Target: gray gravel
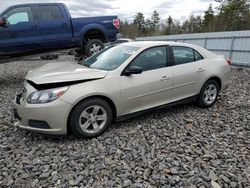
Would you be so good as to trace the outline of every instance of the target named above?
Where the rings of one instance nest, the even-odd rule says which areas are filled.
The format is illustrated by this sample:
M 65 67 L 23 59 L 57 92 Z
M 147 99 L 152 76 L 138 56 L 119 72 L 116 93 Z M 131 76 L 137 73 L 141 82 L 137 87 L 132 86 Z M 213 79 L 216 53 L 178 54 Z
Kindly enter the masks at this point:
M 88 140 L 77 139 L 72 136 L 52 138 L 21 130 L 17 127 L 11 111 L 11 104 L 13 96 L 19 91 L 25 75 L 29 70 L 48 62 L 38 60 L 23 61 L 0 65 L 0 178 L 0 187 L 135 187 L 240 187 L 250 187 L 250 129 L 249 125 L 250 115 L 249 81 L 250 69 L 246 68 L 233 69 L 232 82 L 227 92 L 222 95 L 214 107 L 209 109 L 202 109 L 192 105 L 183 105 L 150 113 L 146 115 L 112 125 L 106 133 L 96 139 Z M 62 60 L 71 59 L 65 56 Z

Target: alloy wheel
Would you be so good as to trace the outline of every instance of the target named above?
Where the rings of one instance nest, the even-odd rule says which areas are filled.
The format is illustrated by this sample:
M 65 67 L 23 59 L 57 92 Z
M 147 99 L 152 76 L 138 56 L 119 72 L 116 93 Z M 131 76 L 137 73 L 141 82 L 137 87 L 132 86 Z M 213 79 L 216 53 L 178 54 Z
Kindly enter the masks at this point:
M 94 105 L 87 107 L 81 114 L 79 120 L 79 124 L 82 130 L 87 133 L 96 133 L 100 131 L 105 125 L 107 121 L 107 114 L 106 110 L 102 107 L 98 105 Z
M 101 45 L 97 43 L 93 43 L 90 47 L 90 53 L 93 54 L 97 53 L 98 52 L 102 49 Z
M 217 88 L 215 84 L 212 83 L 208 85 L 207 86 L 204 92 L 203 96 L 204 102 L 208 104 L 209 105 L 211 104 L 216 100 L 217 96 L 218 93 Z

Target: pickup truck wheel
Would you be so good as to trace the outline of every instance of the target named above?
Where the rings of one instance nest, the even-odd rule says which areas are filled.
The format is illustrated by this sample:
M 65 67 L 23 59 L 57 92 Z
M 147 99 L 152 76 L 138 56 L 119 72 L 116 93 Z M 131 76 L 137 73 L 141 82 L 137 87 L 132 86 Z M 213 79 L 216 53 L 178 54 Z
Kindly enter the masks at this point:
M 92 39 L 88 41 L 87 42 L 85 46 L 85 52 L 87 56 L 91 56 L 96 53 L 103 49 L 104 47 L 104 45 L 101 40 L 97 39 Z
M 110 106 L 106 101 L 99 98 L 90 98 L 79 103 L 73 110 L 70 116 L 70 126 L 72 131 L 75 136 L 82 138 L 91 138 L 96 137 L 103 133 L 112 122 L 113 115 L 112 110 Z

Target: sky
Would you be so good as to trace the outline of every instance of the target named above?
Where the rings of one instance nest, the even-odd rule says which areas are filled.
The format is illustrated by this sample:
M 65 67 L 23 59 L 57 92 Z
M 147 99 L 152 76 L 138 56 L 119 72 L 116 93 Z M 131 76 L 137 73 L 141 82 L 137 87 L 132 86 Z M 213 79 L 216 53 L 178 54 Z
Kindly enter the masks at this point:
M 24 3 L 37 3 L 56 2 L 60 2 L 65 3 L 68 7 L 71 13 L 72 17 L 89 16 L 115 15 L 118 15 L 121 20 L 126 20 L 129 22 L 131 22 L 137 12 L 143 12 L 146 18 L 151 16 L 153 11 L 156 10 L 159 12 L 162 19 L 166 19 L 170 15 L 175 19 L 183 20 L 192 14 L 197 15 L 202 15 L 203 12 L 208 9 L 210 2 L 215 8 L 219 5 L 213 0 L 0 0 L 0 13 L 6 8 L 12 5 Z

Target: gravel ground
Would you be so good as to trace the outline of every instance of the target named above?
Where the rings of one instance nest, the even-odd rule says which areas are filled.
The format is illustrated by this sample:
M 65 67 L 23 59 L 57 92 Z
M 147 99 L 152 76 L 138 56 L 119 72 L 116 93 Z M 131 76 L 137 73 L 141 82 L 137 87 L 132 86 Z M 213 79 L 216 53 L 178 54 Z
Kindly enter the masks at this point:
M 0 65 L 0 183 L 0 187 L 135 187 L 240 187 L 250 187 L 250 128 L 249 124 L 250 116 L 249 80 L 250 68 L 233 69 L 232 81 L 228 91 L 222 95 L 214 107 L 209 109 L 202 109 L 192 105 L 183 105 L 153 112 L 137 118 L 114 124 L 101 136 L 96 139 L 88 140 L 77 139 L 72 136 L 52 138 L 21 130 L 17 126 L 12 116 L 11 107 L 12 98 L 19 90 L 25 75 L 29 70 L 47 63 L 39 60 L 23 61 Z M 73 60 L 69 57 L 63 57 L 62 61 Z

